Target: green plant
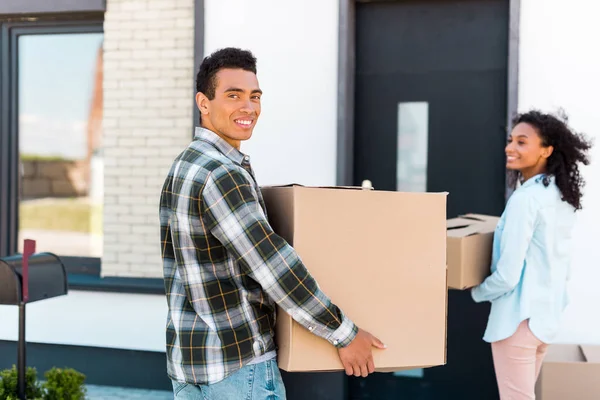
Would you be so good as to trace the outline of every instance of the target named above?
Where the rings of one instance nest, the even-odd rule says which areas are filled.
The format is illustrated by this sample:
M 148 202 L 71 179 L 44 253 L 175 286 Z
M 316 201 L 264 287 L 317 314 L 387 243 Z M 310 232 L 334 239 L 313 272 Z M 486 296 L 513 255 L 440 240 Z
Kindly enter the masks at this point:
M 84 400 L 85 398 L 86 390 L 84 385 L 85 375 L 73 369 L 67 369 L 53 368 L 45 373 L 46 382 L 41 385 L 44 392 L 43 396 L 43 400 Z
M 29 367 L 26 371 L 26 400 L 85 400 L 86 390 L 84 385 L 85 375 L 73 369 L 67 369 L 53 368 L 45 373 L 46 381 L 40 385 L 37 380 L 37 372 L 35 368 Z M 0 371 L 0 400 L 18 400 L 18 394 L 17 387 L 18 375 L 15 365 L 10 369 Z
M 18 399 L 18 375 L 16 366 L 14 366 L 10 369 L 0 371 L 0 400 L 14 400 Z M 28 367 L 26 371 L 25 395 L 27 399 L 35 400 L 36 399 L 41 399 L 43 394 L 42 390 L 37 381 L 37 370 L 32 367 Z

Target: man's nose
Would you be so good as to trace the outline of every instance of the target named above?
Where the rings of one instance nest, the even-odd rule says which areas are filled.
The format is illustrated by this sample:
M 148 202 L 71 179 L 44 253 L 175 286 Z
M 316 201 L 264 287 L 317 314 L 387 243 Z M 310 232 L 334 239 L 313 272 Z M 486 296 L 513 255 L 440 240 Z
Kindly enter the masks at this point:
M 245 101 L 240 110 L 242 112 L 246 113 L 251 114 L 255 112 L 255 110 L 251 101 L 250 100 L 246 100 L 248 101 Z

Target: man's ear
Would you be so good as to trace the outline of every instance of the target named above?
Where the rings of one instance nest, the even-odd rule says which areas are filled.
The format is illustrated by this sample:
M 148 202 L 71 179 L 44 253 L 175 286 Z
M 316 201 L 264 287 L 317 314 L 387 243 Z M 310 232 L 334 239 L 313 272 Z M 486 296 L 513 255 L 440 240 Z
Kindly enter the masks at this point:
M 210 105 L 209 100 L 204 93 L 200 92 L 199 91 L 196 95 L 196 103 L 199 110 L 202 115 L 206 115 L 209 114 L 210 109 Z

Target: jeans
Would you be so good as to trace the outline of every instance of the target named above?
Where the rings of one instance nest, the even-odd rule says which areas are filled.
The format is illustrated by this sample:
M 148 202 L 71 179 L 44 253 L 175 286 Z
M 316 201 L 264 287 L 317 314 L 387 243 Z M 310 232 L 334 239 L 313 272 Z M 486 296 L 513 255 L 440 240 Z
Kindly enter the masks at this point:
M 174 399 L 179 400 L 285 400 L 286 396 L 285 389 L 280 372 L 275 359 L 263 362 L 246 366 L 219 382 L 208 385 L 195 385 L 173 381 Z

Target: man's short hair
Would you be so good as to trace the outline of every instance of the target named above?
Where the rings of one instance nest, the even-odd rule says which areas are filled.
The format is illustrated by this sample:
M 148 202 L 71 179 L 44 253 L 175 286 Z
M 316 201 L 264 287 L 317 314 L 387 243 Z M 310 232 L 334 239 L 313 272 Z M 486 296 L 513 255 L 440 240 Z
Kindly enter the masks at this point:
M 196 86 L 197 92 L 201 92 L 210 100 L 214 99 L 217 84 L 216 75 L 221 69 L 241 69 L 256 74 L 256 59 L 250 51 L 230 47 L 219 50 L 204 58 L 199 68 L 196 79 Z

